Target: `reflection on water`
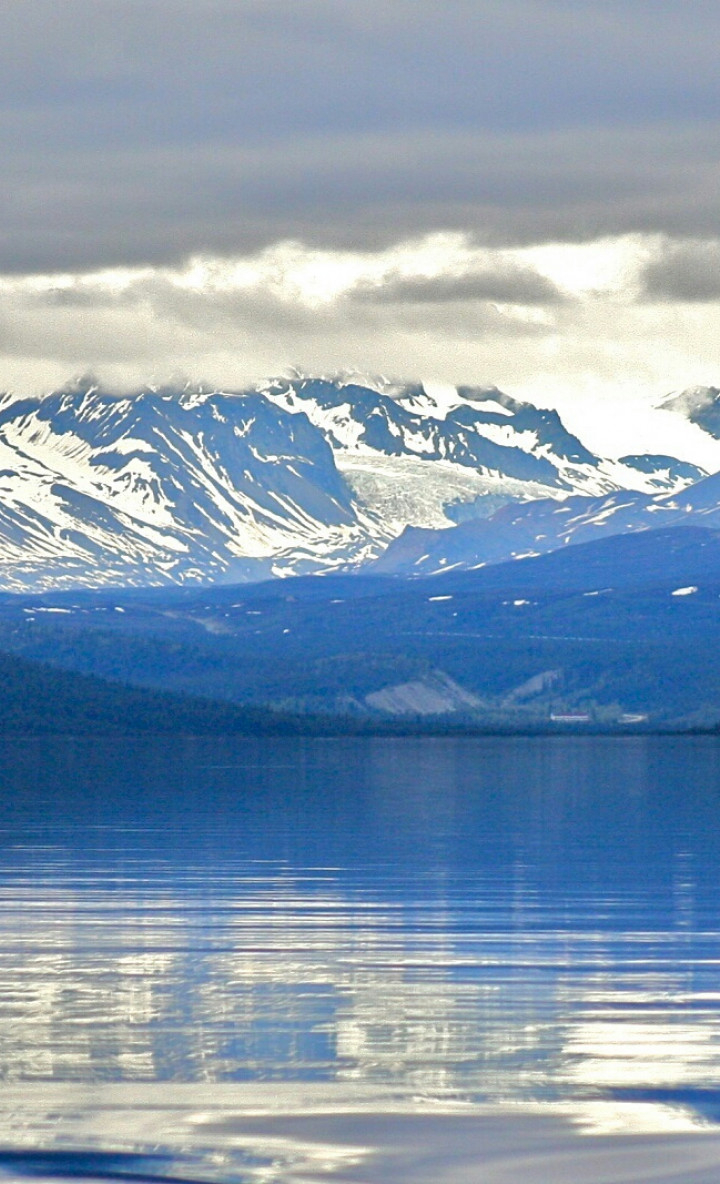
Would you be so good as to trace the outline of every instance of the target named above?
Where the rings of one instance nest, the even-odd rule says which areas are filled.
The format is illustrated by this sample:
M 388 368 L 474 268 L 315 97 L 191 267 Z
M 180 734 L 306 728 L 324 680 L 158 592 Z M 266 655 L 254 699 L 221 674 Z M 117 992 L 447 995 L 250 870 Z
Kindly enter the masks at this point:
M 72 1084 L 189 1083 L 317 1082 L 342 1088 L 346 1100 L 376 1086 L 402 1099 L 468 1102 L 680 1102 L 720 1119 L 720 896 L 718 892 L 720 745 L 708 739 L 553 740 L 146 741 L 124 747 L 67 741 L 5 745 L 0 751 L 0 1071 L 7 1097 L 60 1101 Z M 88 1169 L 26 1158 L 0 1162 L 12 1174 L 138 1174 L 128 1161 Z M 0 1127 L 0 1140 L 10 1147 L 37 1143 L 40 1109 L 23 1139 L 12 1107 Z M 143 1178 L 177 1172 L 148 1165 Z

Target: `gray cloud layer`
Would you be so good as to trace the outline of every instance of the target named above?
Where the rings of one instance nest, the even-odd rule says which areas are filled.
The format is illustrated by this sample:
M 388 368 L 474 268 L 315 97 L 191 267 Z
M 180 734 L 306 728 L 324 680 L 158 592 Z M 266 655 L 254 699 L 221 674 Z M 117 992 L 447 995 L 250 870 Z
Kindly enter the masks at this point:
M 138 279 L 120 290 L 89 288 L 82 283 L 35 292 L 18 290 L 0 296 L 0 351 L 7 357 L 50 358 L 81 367 L 90 360 L 93 366 L 136 361 L 146 368 L 153 360 L 196 351 L 200 366 L 204 355 L 225 348 L 250 356 L 278 339 L 295 351 L 290 356 L 302 357 L 310 349 L 337 349 L 336 359 L 352 356 L 352 339 L 378 340 L 397 333 L 414 341 L 418 335 L 443 341 L 491 336 L 503 338 L 534 337 L 549 332 L 547 326 L 498 309 L 484 301 L 445 299 L 444 294 L 436 300 L 404 299 L 399 293 L 387 302 L 378 288 L 374 299 L 358 298 L 358 289 L 327 305 L 311 307 L 262 287 L 222 292 L 181 288 L 160 274 Z M 535 282 L 538 293 L 545 281 L 534 272 L 517 270 L 526 285 Z M 443 293 L 443 280 L 417 281 Z
M 478 301 L 531 305 L 559 304 L 564 302 L 564 297 L 552 282 L 532 269 L 516 266 L 459 275 L 389 277 L 381 284 L 357 288 L 353 294 L 357 298 L 374 303 L 395 304 L 435 304 Z
M 704 241 L 668 242 L 647 264 L 642 275 L 643 295 L 652 299 L 693 303 L 698 302 L 710 302 L 720 300 L 720 241 L 715 239 Z
M 720 173 L 715 56 L 720 37 L 720 5 L 698 0 L 432 0 L 182 0 L 9 0 L 0 7 L 0 208 L 0 271 L 32 271 L 176 260 L 199 250 L 231 253 L 290 237 L 327 245 L 377 244 L 433 229 L 464 228 L 485 241 L 516 243 L 640 230 L 679 235 L 714 234 Z

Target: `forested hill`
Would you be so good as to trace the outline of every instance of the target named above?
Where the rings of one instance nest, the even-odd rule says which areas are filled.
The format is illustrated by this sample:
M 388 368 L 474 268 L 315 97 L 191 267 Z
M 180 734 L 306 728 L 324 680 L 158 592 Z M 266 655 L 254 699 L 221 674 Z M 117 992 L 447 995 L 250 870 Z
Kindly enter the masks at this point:
M 140 733 L 231 734 L 267 734 L 299 732 L 306 729 L 299 720 L 259 708 L 247 708 L 211 700 L 116 684 L 94 676 L 65 671 L 5 653 L 0 653 L 0 734 L 73 734 L 128 735 Z

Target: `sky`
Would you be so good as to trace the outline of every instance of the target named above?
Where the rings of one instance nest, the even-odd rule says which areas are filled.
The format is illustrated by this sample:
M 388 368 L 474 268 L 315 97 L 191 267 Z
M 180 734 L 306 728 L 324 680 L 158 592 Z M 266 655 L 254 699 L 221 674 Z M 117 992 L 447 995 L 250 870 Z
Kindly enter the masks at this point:
M 717 66 L 720 8 L 713 0 L 150 0 L 3 0 L 0 17 L 0 389 L 41 391 L 88 370 L 118 386 L 179 376 L 230 388 L 296 367 L 315 374 L 350 370 L 433 383 L 495 384 L 509 393 L 560 409 L 570 426 L 610 448 L 622 422 L 638 447 L 658 447 L 671 429 L 653 427 L 646 410 L 670 391 L 720 382 L 720 110 Z

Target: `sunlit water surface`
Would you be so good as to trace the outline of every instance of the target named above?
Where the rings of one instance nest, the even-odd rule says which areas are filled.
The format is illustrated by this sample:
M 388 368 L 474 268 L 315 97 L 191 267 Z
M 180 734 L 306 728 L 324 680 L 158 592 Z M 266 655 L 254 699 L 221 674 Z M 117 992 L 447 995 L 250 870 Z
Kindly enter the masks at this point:
M 686 1146 L 717 1149 L 707 1134 L 720 1119 L 720 742 L 703 738 L 463 740 L 41 741 L 5 743 L 0 750 L 0 1170 L 7 1177 L 230 1181 L 435 1179 L 482 1127 L 487 1180 L 565 1180 L 551 1156 L 565 1153 L 558 1122 L 586 1132 L 675 1132 L 681 1140 L 681 1175 L 654 1172 L 638 1168 L 633 1179 L 690 1179 Z M 418 1151 L 420 1130 L 432 1144 L 435 1166 L 370 1168 L 404 1142 Z M 520 1137 L 535 1166 L 508 1175 L 507 1149 Z M 582 1179 L 624 1180 L 615 1168 Z

